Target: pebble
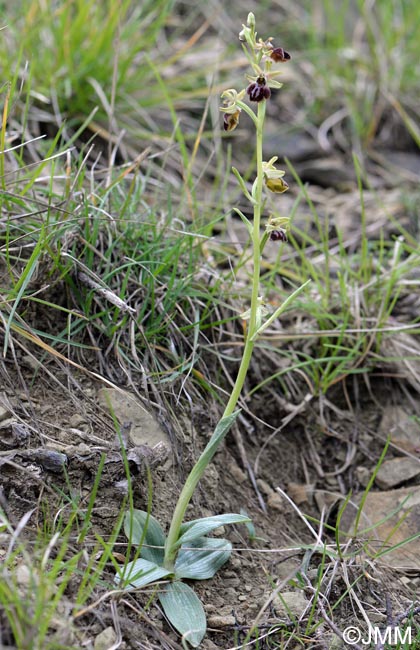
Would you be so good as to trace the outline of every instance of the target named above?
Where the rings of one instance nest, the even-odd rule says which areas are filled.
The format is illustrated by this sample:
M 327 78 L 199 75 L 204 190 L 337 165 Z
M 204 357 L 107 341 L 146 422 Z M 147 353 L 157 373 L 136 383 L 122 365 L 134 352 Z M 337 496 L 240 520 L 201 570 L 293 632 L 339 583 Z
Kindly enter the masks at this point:
M 267 502 L 267 504 L 269 508 L 276 510 L 280 512 L 284 512 L 285 507 L 283 498 L 276 492 L 274 492 L 268 497 Z
M 303 613 L 308 605 L 308 601 L 303 593 L 299 591 L 290 591 L 288 592 L 283 592 L 280 594 L 275 596 L 273 603 L 276 610 L 279 615 L 288 618 L 291 616 L 300 617 Z
M 257 479 L 257 485 L 260 490 L 264 495 L 268 496 L 272 495 L 274 491 L 273 489 L 265 480 L 261 479 Z
M 107 650 L 115 644 L 117 639 L 117 636 L 113 627 L 111 626 L 104 629 L 95 639 L 94 646 L 94 650 Z
M 401 485 L 402 483 L 414 478 L 420 474 L 420 461 L 414 458 L 408 457 L 399 457 L 385 461 L 380 467 L 375 479 L 375 483 L 382 489 L 386 490 Z
M 215 628 L 222 628 L 231 626 L 235 626 L 236 620 L 233 615 L 213 615 L 208 618 L 208 627 Z
M 6 408 L 2 405 L 0 403 L 0 423 L 11 416 L 11 414 L 10 410 Z

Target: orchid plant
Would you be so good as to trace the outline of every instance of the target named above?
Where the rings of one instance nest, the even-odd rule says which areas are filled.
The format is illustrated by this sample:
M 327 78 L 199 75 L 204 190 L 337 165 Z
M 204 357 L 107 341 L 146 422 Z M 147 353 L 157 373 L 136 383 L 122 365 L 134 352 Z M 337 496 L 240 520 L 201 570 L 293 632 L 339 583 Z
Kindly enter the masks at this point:
M 239 35 L 251 69 L 247 87 L 239 91 L 228 89 L 222 95 L 223 126 L 228 133 L 237 127 L 241 114 L 245 113 L 250 117 L 256 131 L 256 172 L 255 179 L 250 190 L 237 169 L 233 168 L 233 172 L 246 198 L 254 209 L 252 223 L 238 208 L 234 208 L 248 229 L 253 249 L 253 268 L 250 307 L 240 316 L 248 322 L 242 359 L 232 391 L 222 416 L 210 440 L 186 480 L 178 499 L 167 536 L 157 520 L 148 512 L 135 509 L 126 514 L 124 529 L 130 543 L 139 546 L 138 557 L 124 566 L 117 576 L 117 583 L 124 589 L 140 588 L 158 582 L 157 595 L 167 618 L 175 628 L 192 647 L 198 647 L 206 632 L 206 617 L 201 603 L 194 591 L 183 580 L 201 580 L 211 578 L 230 557 L 233 545 L 226 539 L 207 537 L 210 532 L 224 525 L 250 522 L 249 518 L 241 514 L 225 514 L 184 522 L 185 513 L 199 481 L 220 445 L 239 414 L 237 406 L 250 363 L 254 346 L 260 334 L 276 320 L 305 285 L 301 286 L 270 315 L 260 294 L 260 274 L 261 254 L 268 240 L 287 241 L 289 218 L 268 215 L 262 235 L 261 227 L 265 190 L 279 195 L 289 188 L 284 178 L 285 172 L 276 167 L 277 156 L 267 162 L 263 161 L 263 129 L 267 102 L 271 96 L 271 90 L 282 87 L 276 78 L 281 71 L 272 69 L 273 64 L 287 62 L 291 57 L 287 51 L 274 45 L 271 38 L 265 41 L 257 38 L 254 15 L 249 13 L 247 21 Z

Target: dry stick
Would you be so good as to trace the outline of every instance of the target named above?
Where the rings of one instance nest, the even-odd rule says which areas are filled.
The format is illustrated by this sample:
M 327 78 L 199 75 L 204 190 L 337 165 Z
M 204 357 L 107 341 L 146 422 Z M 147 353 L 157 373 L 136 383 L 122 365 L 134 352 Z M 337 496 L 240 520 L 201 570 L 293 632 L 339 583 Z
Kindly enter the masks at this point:
M 413 601 L 413 602 L 409 609 L 395 617 L 394 621 L 395 625 L 397 625 L 410 616 L 415 616 L 420 613 L 420 606 L 416 606 L 413 610 L 412 608 L 414 604 L 419 601 Z
M 78 271 L 77 276 L 79 280 L 89 288 L 102 295 L 104 298 L 124 312 L 128 312 L 134 314 L 136 313 L 136 310 L 130 306 L 118 296 L 106 287 L 97 282 L 91 278 L 83 271 Z

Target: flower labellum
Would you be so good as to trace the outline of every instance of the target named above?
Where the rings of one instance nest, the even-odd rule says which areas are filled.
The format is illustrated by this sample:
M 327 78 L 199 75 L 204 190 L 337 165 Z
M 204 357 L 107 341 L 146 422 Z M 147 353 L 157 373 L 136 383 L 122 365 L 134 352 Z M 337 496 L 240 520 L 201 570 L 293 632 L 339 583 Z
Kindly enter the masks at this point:
M 271 95 L 271 91 L 267 84 L 264 76 L 260 75 L 256 80 L 247 87 L 246 91 L 249 96 L 250 101 L 260 102 L 265 99 L 269 99 Z
M 286 62 L 290 60 L 291 59 L 291 55 L 285 50 L 281 47 L 278 47 L 273 49 L 270 53 L 270 57 L 273 61 L 278 62 Z
M 287 242 L 288 240 L 286 232 L 284 229 L 280 229 L 282 230 L 274 230 L 270 232 L 269 237 L 271 241 L 278 241 Z
M 266 178 L 265 182 L 266 186 L 271 192 L 276 193 L 283 193 L 289 189 L 289 186 L 287 182 L 281 178 Z
M 239 108 L 238 110 L 233 113 L 226 113 L 224 114 L 223 125 L 225 131 L 233 131 L 237 126 L 239 122 L 239 118 L 241 111 Z

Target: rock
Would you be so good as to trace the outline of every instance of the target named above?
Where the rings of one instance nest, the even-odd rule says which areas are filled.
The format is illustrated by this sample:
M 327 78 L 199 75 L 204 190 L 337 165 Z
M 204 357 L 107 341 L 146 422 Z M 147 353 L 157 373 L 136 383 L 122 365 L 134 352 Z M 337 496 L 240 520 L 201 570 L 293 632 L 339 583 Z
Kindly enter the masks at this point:
M 147 410 L 133 395 L 126 391 L 106 387 L 102 388 L 98 391 L 98 400 L 102 407 L 109 412 L 111 410 L 121 426 L 129 423 L 131 426 L 128 436 L 132 445 L 137 446 L 147 445 L 153 447 L 162 443 L 170 447 L 169 437 L 159 424 L 151 409 Z
M 11 416 L 11 411 L 6 407 L 2 404 L 0 402 L 0 423 Z
M 366 499 L 359 525 L 359 530 L 369 527 L 376 526 L 360 536 L 363 540 L 368 539 L 372 542 L 369 547 L 373 555 L 393 546 L 400 544 L 412 536 L 420 533 L 420 485 L 412 488 L 404 488 L 382 492 L 370 492 Z M 380 562 L 392 568 L 404 570 L 419 570 L 420 566 L 419 547 L 419 538 L 398 547 L 380 557 Z M 351 533 L 358 506 L 362 495 L 358 495 L 348 505 L 341 520 L 341 526 L 344 531 Z M 376 525 L 399 507 L 400 510 L 381 524 Z M 402 521 L 397 528 L 397 524 Z
M 94 646 L 94 650 L 108 650 L 113 646 L 114 646 L 117 640 L 117 636 L 115 631 L 113 627 L 109 626 L 102 631 L 95 639 Z
M 285 508 L 285 504 L 282 498 L 277 492 L 273 492 L 268 498 L 267 500 L 267 504 L 269 508 L 276 510 L 280 512 L 284 512 Z
M 404 482 L 409 480 L 419 475 L 420 473 L 420 461 L 414 458 L 408 457 L 400 457 L 385 461 L 380 467 L 375 479 L 375 482 L 381 489 L 388 490 L 399 485 Z
M 303 503 L 311 503 L 313 499 L 315 484 L 302 484 L 293 482 L 289 482 L 287 486 L 287 492 L 289 497 L 293 500 L 296 505 L 299 505 Z
M 391 442 L 395 444 L 398 448 L 413 454 L 419 453 L 420 449 L 420 422 L 399 406 L 388 405 L 385 409 L 379 427 L 379 431 L 385 438 L 391 435 Z
M 232 478 L 235 483 L 240 484 L 244 483 L 247 479 L 247 475 L 246 474 L 236 463 L 232 461 L 228 466 L 228 475 Z
M 368 484 L 371 477 L 371 471 L 367 468 L 363 466 L 358 466 L 355 471 L 356 477 L 362 487 L 366 487 Z
M 233 626 L 237 623 L 233 615 L 213 615 L 208 617 L 208 627 L 219 629 L 217 628 L 223 628 Z
M 262 494 L 266 496 L 273 494 L 274 490 L 265 480 L 261 479 L 257 479 L 256 483 L 258 487 Z
M 273 601 L 273 604 L 277 614 L 283 618 L 300 618 L 304 612 L 308 605 L 308 601 L 302 591 L 290 591 L 288 592 L 282 592 L 276 595 Z

